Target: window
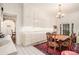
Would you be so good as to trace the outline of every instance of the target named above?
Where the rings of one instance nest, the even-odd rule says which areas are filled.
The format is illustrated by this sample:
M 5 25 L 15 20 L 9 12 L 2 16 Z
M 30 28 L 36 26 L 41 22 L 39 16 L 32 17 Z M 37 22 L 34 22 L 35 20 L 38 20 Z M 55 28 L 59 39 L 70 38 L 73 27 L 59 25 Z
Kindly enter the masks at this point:
M 72 32 L 73 34 L 74 24 L 75 23 L 70 24 L 66 23 L 68 24 L 60 24 L 60 34 L 67 35 L 71 34 Z M 71 32 L 70 30 L 71 28 Z

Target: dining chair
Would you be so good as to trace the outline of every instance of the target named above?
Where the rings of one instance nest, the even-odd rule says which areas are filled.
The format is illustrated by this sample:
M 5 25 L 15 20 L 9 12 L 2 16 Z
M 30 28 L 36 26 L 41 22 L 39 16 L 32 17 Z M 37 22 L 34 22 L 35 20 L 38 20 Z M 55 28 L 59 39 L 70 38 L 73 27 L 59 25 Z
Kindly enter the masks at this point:
M 67 39 L 66 40 L 62 42 L 62 47 L 63 45 L 64 49 L 70 49 L 71 43 L 70 44 L 70 39 L 69 38 Z
M 71 35 L 72 41 L 72 43 L 76 43 L 76 33 L 72 33 Z
M 59 46 L 56 41 L 56 39 L 52 37 L 54 35 L 50 33 L 46 33 L 47 37 L 47 43 L 48 49 L 50 47 L 54 48 L 54 52 L 58 46 Z
M 79 43 L 73 43 L 72 46 L 71 51 L 73 51 L 79 53 Z

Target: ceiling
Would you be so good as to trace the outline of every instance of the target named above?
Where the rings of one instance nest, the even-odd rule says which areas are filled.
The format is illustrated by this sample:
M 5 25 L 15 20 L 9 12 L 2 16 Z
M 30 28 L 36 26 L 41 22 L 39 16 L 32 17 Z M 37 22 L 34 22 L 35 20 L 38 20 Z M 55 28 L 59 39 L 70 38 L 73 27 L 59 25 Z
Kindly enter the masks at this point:
M 32 7 L 33 9 L 34 7 L 40 10 L 40 11 L 45 12 L 52 15 L 56 15 L 57 13 L 58 4 L 57 3 L 23 3 L 26 4 L 26 7 Z M 65 14 L 76 12 L 79 11 L 79 3 L 64 3 L 62 4 L 62 11 Z M 20 4 L 20 3 L 16 3 L 16 4 Z M 6 3 L 3 4 L 6 5 Z M 12 3 L 12 4 L 15 4 L 15 3 Z M 22 3 L 21 5 L 23 5 Z M 11 4 L 11 3 L 10 4 Z
M 52 14 L 56 14 L 57 12 L 58 4 L 56 3 L 29 3 L 31 4 L 26 4 L 26 5 L 34 8 L 35 7 L 36 7 L 40 10 L 44 10 L 44 12 L 47 12 Z M 63 4 L 62 5 L 62 9 L 63 13 L 68 14 L 66 13 L 71 13 L 79 11 L 79 3 L 65 3 Z

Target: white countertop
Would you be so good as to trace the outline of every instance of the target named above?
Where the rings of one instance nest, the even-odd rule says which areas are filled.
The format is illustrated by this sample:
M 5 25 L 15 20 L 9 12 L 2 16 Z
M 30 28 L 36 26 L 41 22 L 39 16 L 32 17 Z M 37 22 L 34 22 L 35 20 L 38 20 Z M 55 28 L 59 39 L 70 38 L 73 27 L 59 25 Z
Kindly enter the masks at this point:
M 0 47 L 0 55 L 7 55 L 12 53 L 17 52 L 16 48 L 10 36 L 11 35 L 8 35 L 3 38 L 0 38 L 0 40 L 9 40 L 9 43 L 6 44 Z

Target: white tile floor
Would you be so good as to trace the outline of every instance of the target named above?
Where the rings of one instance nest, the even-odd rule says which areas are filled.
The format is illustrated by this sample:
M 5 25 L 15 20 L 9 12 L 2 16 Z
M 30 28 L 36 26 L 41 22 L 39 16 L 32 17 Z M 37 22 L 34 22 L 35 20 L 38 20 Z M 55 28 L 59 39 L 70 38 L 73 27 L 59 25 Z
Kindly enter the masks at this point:
M 16 46 L 18 54 L 17 52 L 17 55 L 45 55 L 45 54 L 41 52 L 41 51 L 36 48 L 32 46 L 25 46 L 27 47 L 20 46 Z

